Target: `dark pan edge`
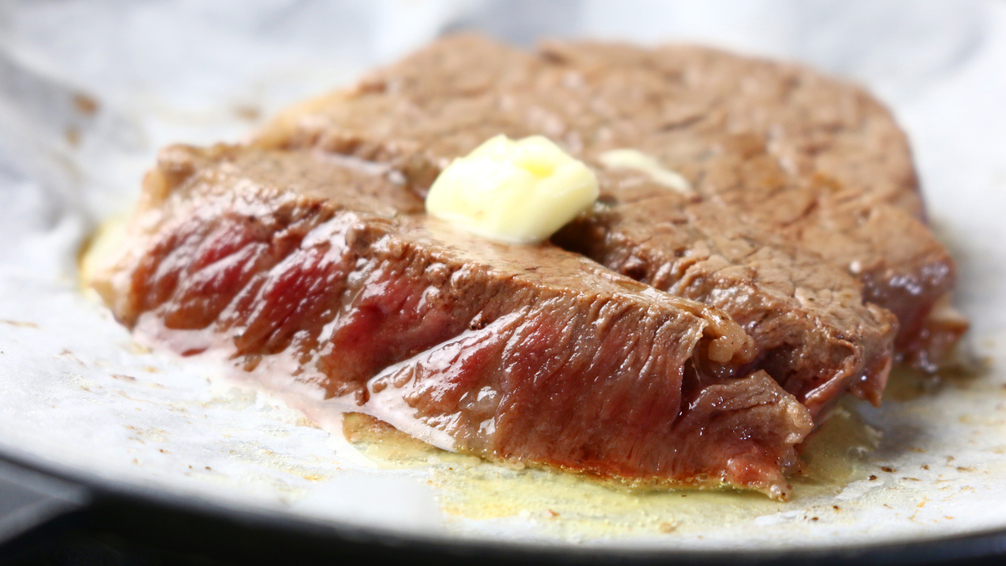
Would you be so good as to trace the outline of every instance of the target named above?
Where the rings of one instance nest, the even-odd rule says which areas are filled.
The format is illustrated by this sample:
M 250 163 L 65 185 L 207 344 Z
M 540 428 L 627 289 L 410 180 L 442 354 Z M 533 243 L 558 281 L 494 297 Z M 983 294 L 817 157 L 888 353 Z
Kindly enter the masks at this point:
M 313 521 L 291 514 L 231 506 L 195 497 L 115 481 L 19 451 L 0 447 L 0 459 L 39 474 L 79 485 L 90 491 L 90 504 L 72 514 L 71 521 L 115 532 L 154 547 L 169 548 L 248 564 L 309 563 L 338 557 L 341 562 L 384 560 L 404 561 L 429 560 L 477 561 L 481 564 L 657 564 L 694 565 L 741 564 L 775 566 L 813 563 L 817 566 L 856 564 L 913 565 L 968 564 L 1006 564 L 1006 528 L 918 541 L 888 542 L 851 547 L 839 545 L 809 549 L 699 551 L 695 550 L 613 549 L 505 541 L 434 538 L 331 521 Z

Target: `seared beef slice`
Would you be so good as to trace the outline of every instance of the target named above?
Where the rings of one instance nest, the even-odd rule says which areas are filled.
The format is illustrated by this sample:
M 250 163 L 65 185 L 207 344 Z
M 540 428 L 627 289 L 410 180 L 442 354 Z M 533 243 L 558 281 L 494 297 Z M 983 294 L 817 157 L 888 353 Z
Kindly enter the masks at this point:
M 724 309 L 753 336 L 762 355 L 757 363 L 816 413 L 847 389 L 878 403 L 889 371 L 897 322 L 884 307 L 891 307 L 911 327 L 949 287 L 952 262 L 913 214 L 921 210 L 902 136 L 883 111 L 862 94 L 797 68 L 751 61 L 753 86 L 745 78 L 749 61 L 709 50 L 685 47 L 649 51 L 626 46 L 585 43 L 551 47 L 532 55 L 476 37 L 444 39 L 350 89 L 290 109 L 260 134 L 257 144 L 267 147 L 314 148 L 386 163 L 401 172 L 417 193 L 422 194 L 444 165 L 500 131 L 514 137 L 544 133 L 596 168 L 602 186 L 601 204 L 553 239 L 563 247 L 586 254 L 610 268 L 659 288 Z M 686 194 L 659 184 L 644 173 L 604 168 L 599 156 L 615 148 L 638 149 L 691 180 L 696 194 Z M 865 148 L 857 147 L 855 133 L 818 126 L 820 112 L 841 112 L 847 97 L 871 110 L 862 116 Z M 802 98 L 801 82 L 825 83 L 819 90 L 838 93 L 830 99 Z M 813 160 L 795 160 L 809 152 L 810 139 L 818 140 Z M 918 281 L 916 294 L 903 295 L 904 281 Z M 848 272 L 853 256 L 865 286 Z M 732 74 L 719 68 L 732 62 Z M 778 99 L 792 90 L 793 100 Z
M 159 166 L 145 179 L 143 199 L 131 226 L 129 247 L 95 284 L 120 320 L 148 338 L 189 354 L 207 350 L 228 355 L 237 366 L 268 383 L 291 382 L 297 391 L 374 415 L 439 446 L 497 459 L 571 470 L 647 485 L 738 486 L 784 498 L 789 489 L 783 474 L 796 462 L 793 448 L 812 428 L 808 410 L 763 372 L 749 369 L 758 352 L 750 338 L 720 310 L 657 291 L 556 246 L 505 246 L 467 235 L 422 214 L 422 201 L 382 170 L 309 152 L 280 152 L 221 146 L 207 151 L 177 145 L 162 152 Z

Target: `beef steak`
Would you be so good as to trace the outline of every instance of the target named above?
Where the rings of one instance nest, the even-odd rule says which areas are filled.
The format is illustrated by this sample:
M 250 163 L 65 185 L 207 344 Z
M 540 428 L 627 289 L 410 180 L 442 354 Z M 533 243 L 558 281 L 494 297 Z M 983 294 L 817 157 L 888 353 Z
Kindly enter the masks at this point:
M 895 352 L 932 370 L 967 326 L 947 305 L 954 277 L 954 261 L 929 231 L 905 139 L 886 110 L 862 91 L 801 68 L 686 45 L 650 49 L 590 42 L 550 43 L 531 54 L 470 35 L 442 40 L 346 89 L 288 109 L 244 146 L 168 147 L 147 179 L 126 249 L 94 282 L 118 318 L 139 334 L 184 353 L 213 352 L 267 385 L 344 410 L 364 411 L 432 444 L 495 459 L 576 471 L 643 485 L 732 485 L 786 497 L 785 473 L 797 464 L 794 451 L 822 410 L 847 390 L 878 404 Z M 601 190 L 599 202 L 541 246 L 507 246 L 482 240 L 424 215 L 423 199 L 431 183 L 450 161 L 500 132 L 514 138 L 543 133 L 596 170 Z M 627 149 L 655 164 L 656 170 L 618 166 L 610 152 Z
M 257 145 L 274 148 L 314 148 L 390 164 L 421 196 L 444 165 L 500 131 L 514 138 L 543 132 L 595 167 L 601 183 L 601 204 L 553 239 L 559 245 L 590 256 L 608 267 L 672 293 L 720 307 L 748 329 L 762 353 L 761 366 L 816 413 L 847 389 L 878 404 L 891 363 L 892 345 L 900 321 L 900 343 L 919 348 L 920 321 L 952 284 L 953 261 L 918 218 L 922 208 L 904 139 L 885 111 L 862 92 L 797 67 L 746 59 L 698 47 L 672 47 L 650 50 L 615 44 L 550 44 L 534 55 L 474 36 L 444 39 L 349 88 L 287 110 L 258 135 Z M 605 168 L 602 155 L 617 148 L 634 148 L 690 179 L 694 192 L 673 191 L 645 174 Z
M 789 489 L 784 473 L 796 463 L 794 448 L 812 428 L 808 410 L 762 371 L 751 369 L 760 352 L 744 330 L 716 308 L 663 293 L 555 246 L 506 246 L 468 235 L 423 214 L 422 201 L 388 170 L 315 152 L 270 151 L 224 145 L 206 150 L 174 145 L 162 152 L 158 167 L 148 175 L 126 249 L 93 283 L 119 319 L 147 339 L 189 354 L 209 352 L 225 356 L 263 382 L 349 410 L 367 412 L 437 446 L 487 457 L 582 472 L 642 485 L 737 486 L 785 498 Z

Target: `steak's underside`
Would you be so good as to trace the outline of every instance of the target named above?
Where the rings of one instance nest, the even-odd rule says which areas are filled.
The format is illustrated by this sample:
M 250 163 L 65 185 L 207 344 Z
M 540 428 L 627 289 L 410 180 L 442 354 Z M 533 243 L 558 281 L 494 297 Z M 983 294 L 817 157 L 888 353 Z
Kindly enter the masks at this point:
M 788 490 L 784 472 L 797 463 L 793 448 L 812 428 L 808 410 L 763 372 L 751 369 L 758 352 L 742 328 L 717 309 L 662 293 L 555 246 L 517 247 L 485 242 L 424 216 L 420 199 L 378 173 L 367 173 L 328 161 L 318 154 L 221 147 L 206 151 L 178 146 L 163 151 L 160 164 L 145 180 L 145 199 L 131 229 L 131 247 L 96 283 L 119 319 L 152 339 L 189 354 L 209 350 L 226 353 L 240 367 L 253 373 L 288 366 L 303 392 L 358 407 L 438 446 L 493 458 L 584 472 L 646 485 L 734 485 L 784 497 Z

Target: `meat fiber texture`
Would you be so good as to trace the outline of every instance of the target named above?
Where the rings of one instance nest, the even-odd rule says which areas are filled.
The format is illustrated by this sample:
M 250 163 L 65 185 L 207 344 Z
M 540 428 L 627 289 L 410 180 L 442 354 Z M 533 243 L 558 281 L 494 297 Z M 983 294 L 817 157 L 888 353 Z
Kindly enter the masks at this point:
M 928 318 L 953 285 L 954 261 L 922 222 L 922 205 L 905 138 L 885 109 L 863 92 L 800 67 L 745 58 L 706 48 L 679 45 L 651 50 L 622 45 L 587 42 L 546 44 L 538 53 L 528 53 L 475 36 L 461 36 L 440 41 L 346 90 L 289 109 L 260 134 L 257 144 L 275 148 L 314 148 L 386 163 L 402 173 L 413 190 L 421 195 L 448 162 L 500 131 L 514 138 L 543 132 L 599 171 L 602 194 L 597 210 L 578 219 L 553 241 L 660 289 L 722 308 L 753 335 L 762 356 L 761 366 L 817 414 L 846 389 L 878 405 L 890 367 L 893 347 L 923 367 L 934 368 L 967 326 L 945 308 Z M 695 192 L 672 191 L 642 173 L 606 170 L 598 156 L 623 147 L 641 151 L 690 180 Z
M 216 351 L 266 384 L 294 381 L 301 395 L 345 401 L 344 407 L 374 415 L 434 445 L 492 459 L 581 472 L 642 486 L 737 486 L 784 498 L 790 490 L 784 475 L 798 464 L 794 448 L 812 429 L 808 410 L 766 374 L 751 367 L 758 351 L 743 329 L 718 309 L 662 292 L 615 273 L 586 258 L 551 245 L 511 246 L 483 241 L 424 215 L 421 199 L 385 169 L 373 169 L 311 151 L 275 151 L 223 146 L 206 150 L 177 146 L 163 150 L 158 167 L 145 178 L 143 199 L 129 229 L 128 247 L 93 283 L 120 320 L 148 339 L 187 354 Z
M 584 472 L 641 485 L 733 486 L 787 496 L 786 474 L 798 465 L 793 448 L 809 433 L 813 419 L 847 391 L 879 404 L 896 349 L 922 365 L 932 365 L 966 327 L 955 316 L 931 316 L 953 284 L 953 262 L 922 222 L 922 208 L 903 135 L 884 110 L 860 91 L 801 69 L 688 46 L 650 50 L 592 43 L 548 44 L 534 55 L 469 35 L 440 41 L 353 87 L 287 110 L 246 146 L 200 150 L 179 146 L 167 149 L 148 178 L 128 250 L 96 283 L 120 320 L 183 353 L 224 352 L 236 365 L 275 386 L 277 373 L 291 375 L 304 394 L 351 400 L 354 406 L 438 446 L 491 458 Z M 515 137 L 544 133 L 596 169 L 603 194 L 596 206 L 542 247 L 507 247 L 464 235 L 422 214 L 424 193 L 445 165 L 498 132 Z M 606 169 L 601 154 L 620 147 L 639 150 L 687 178 L 694 190 L 674 191 L 641 172 Z

